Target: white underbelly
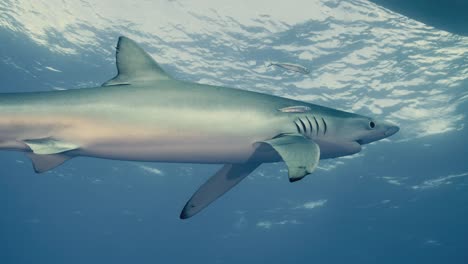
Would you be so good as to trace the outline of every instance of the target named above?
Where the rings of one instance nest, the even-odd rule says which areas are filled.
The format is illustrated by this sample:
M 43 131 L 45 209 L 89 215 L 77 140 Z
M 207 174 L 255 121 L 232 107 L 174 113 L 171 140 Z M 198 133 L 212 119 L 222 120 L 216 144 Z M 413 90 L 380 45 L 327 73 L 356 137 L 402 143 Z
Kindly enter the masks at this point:
M 96 142 L 74 152 L 75 155 L 87 156 L 110 159 L 163 162 L 192 163 L 242 163 L 248 160 L 253 154 L 255 150 L 253 143 L 256 140 L 249 138 L 230 138 L 222 139 L 204 138 L 206 139 L 188 140 L 176 140 L 170 139 L 154 140 L 140 140 L 136 141 L 125 139 L 113 142 Z
M 279 133 L 274 122 L 270 119 L 261 115 L 244 111 L 232 112 L 222 112 L 198 111 L 176 108 L 174 109 L 155 109 L 150 112 L 140 111 L 116 114 L 111 116 L 102 114 L 48 115 L 26 119 L 33 123 L 23 122 L 29 125 L 9 133 L 19 140 L 49 138 L 79 147 L 75 150 L 68 151 L 67 154 L 73 156 L 85 156 L 109 159 L 143 161 L 195 163 L 241 163 L 250 159 L 255 151 L 255 143 L 273 137 Z

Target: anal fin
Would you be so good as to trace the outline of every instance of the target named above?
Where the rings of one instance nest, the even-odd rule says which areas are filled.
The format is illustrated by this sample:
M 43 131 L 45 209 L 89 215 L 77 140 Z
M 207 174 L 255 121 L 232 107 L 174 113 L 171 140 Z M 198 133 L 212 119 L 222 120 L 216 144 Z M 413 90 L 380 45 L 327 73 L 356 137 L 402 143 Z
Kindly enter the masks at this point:
M 42 173 L 52 169 L 62 164 L 71 158 L 71 157 L 64 154 L 56 154 L 44 155 L 40 155 L 30 152 L 31 153 L 27 153 L 27 155 L 31 160 L 33 164 L 34 169 L 36 173 Z
M 257 168 L 262 163 L 254 162 L 239 164 L 226 164 L 197 190 L 186 204 L 181 213 L 180 218 L 182 219 L 186 219 L 196 214 L 206 207 L 215 200 L 231 189 Z

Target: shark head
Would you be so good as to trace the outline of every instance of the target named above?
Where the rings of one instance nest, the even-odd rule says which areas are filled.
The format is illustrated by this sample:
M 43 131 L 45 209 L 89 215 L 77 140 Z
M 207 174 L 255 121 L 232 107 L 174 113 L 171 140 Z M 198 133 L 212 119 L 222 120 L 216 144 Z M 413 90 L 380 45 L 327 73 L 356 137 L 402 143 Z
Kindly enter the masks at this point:
M 382 121 L 376 120 L 372 118 L 362 116 L 349 120 L 347 126 L 349 130 L 354 132 L 350 136 L 352 141 L 359 143 L 361 145 L 368 144 L 372 142 L 380 140 L 391 136 L 399 131 L 399 127 L 391 122 L 386 121 Z

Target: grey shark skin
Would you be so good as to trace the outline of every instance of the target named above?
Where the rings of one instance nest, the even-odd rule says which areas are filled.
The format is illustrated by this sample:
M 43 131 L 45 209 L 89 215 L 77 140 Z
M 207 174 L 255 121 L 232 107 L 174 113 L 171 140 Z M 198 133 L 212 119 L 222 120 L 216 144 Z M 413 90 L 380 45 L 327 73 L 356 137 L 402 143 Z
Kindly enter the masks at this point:
M 313 172 L 320 159 L 344 156 L 359 152 L 362 145 L 391 136 L 399 130 L 398 126 L 382 121 L 377 121 L 367 117 L 290 99 L 243 90 L 178 81 L 167 75 L 159 65 L 133 41 L 120 36 L 116 56 L 118 73 L 116 77 L 96 88 L 43 92 L 0 94 L 0 149 L 7 150 L 23 151 L 31 158 L 35 171 L 39 173 L 47 171 L 76 156 L 82 156 L 121 160 L 191 163 L 225 164 L 223 168 L 201 186 L 187 203 L 180 216 L 184 219 L 193 216 L 248 175 L 263 163 L 285 161 L 288 168 L 290 181 L 296 181 Z

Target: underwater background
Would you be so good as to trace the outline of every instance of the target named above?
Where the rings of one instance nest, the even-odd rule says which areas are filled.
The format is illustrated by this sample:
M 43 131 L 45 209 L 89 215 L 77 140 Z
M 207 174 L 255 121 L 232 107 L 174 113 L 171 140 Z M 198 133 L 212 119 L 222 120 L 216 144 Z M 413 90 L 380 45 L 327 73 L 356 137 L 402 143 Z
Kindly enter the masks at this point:
M 29 160 L 23 153 L 0 151 L 0 263 L 394 263 L 468 263 L 468 138 L 466 113 L 468 109 L 468 38 L 433 28 L 364 0 L 230 1 L 224 0 L 174 1 L 139 1 L 2 0 L 0 4 L 0 92 L 29 92 L 96 87 L 116 74 L 114 54 L 118 36 L 124 35 L 133 39 L 152 55 L 167 72 L 178 79 L 250 90 L 296 99 L 395 122 L 400 126 L 400 132 L 388 139 L 368 145 L 357 155 L 330 160 L 322 160 L 317 171 L 297 183 L 289 183 L 284 163 L 264 164 L 235 188 L 198 215 L 188 220 L 179 220 L 180 210 L 196 189 L 218 169 L 220 165 L 149 163 L 76 158 L 45 174 L 36 175 Z M 310 69 L 309 75 L 267 66 L 270 61 L 299 64 Z

